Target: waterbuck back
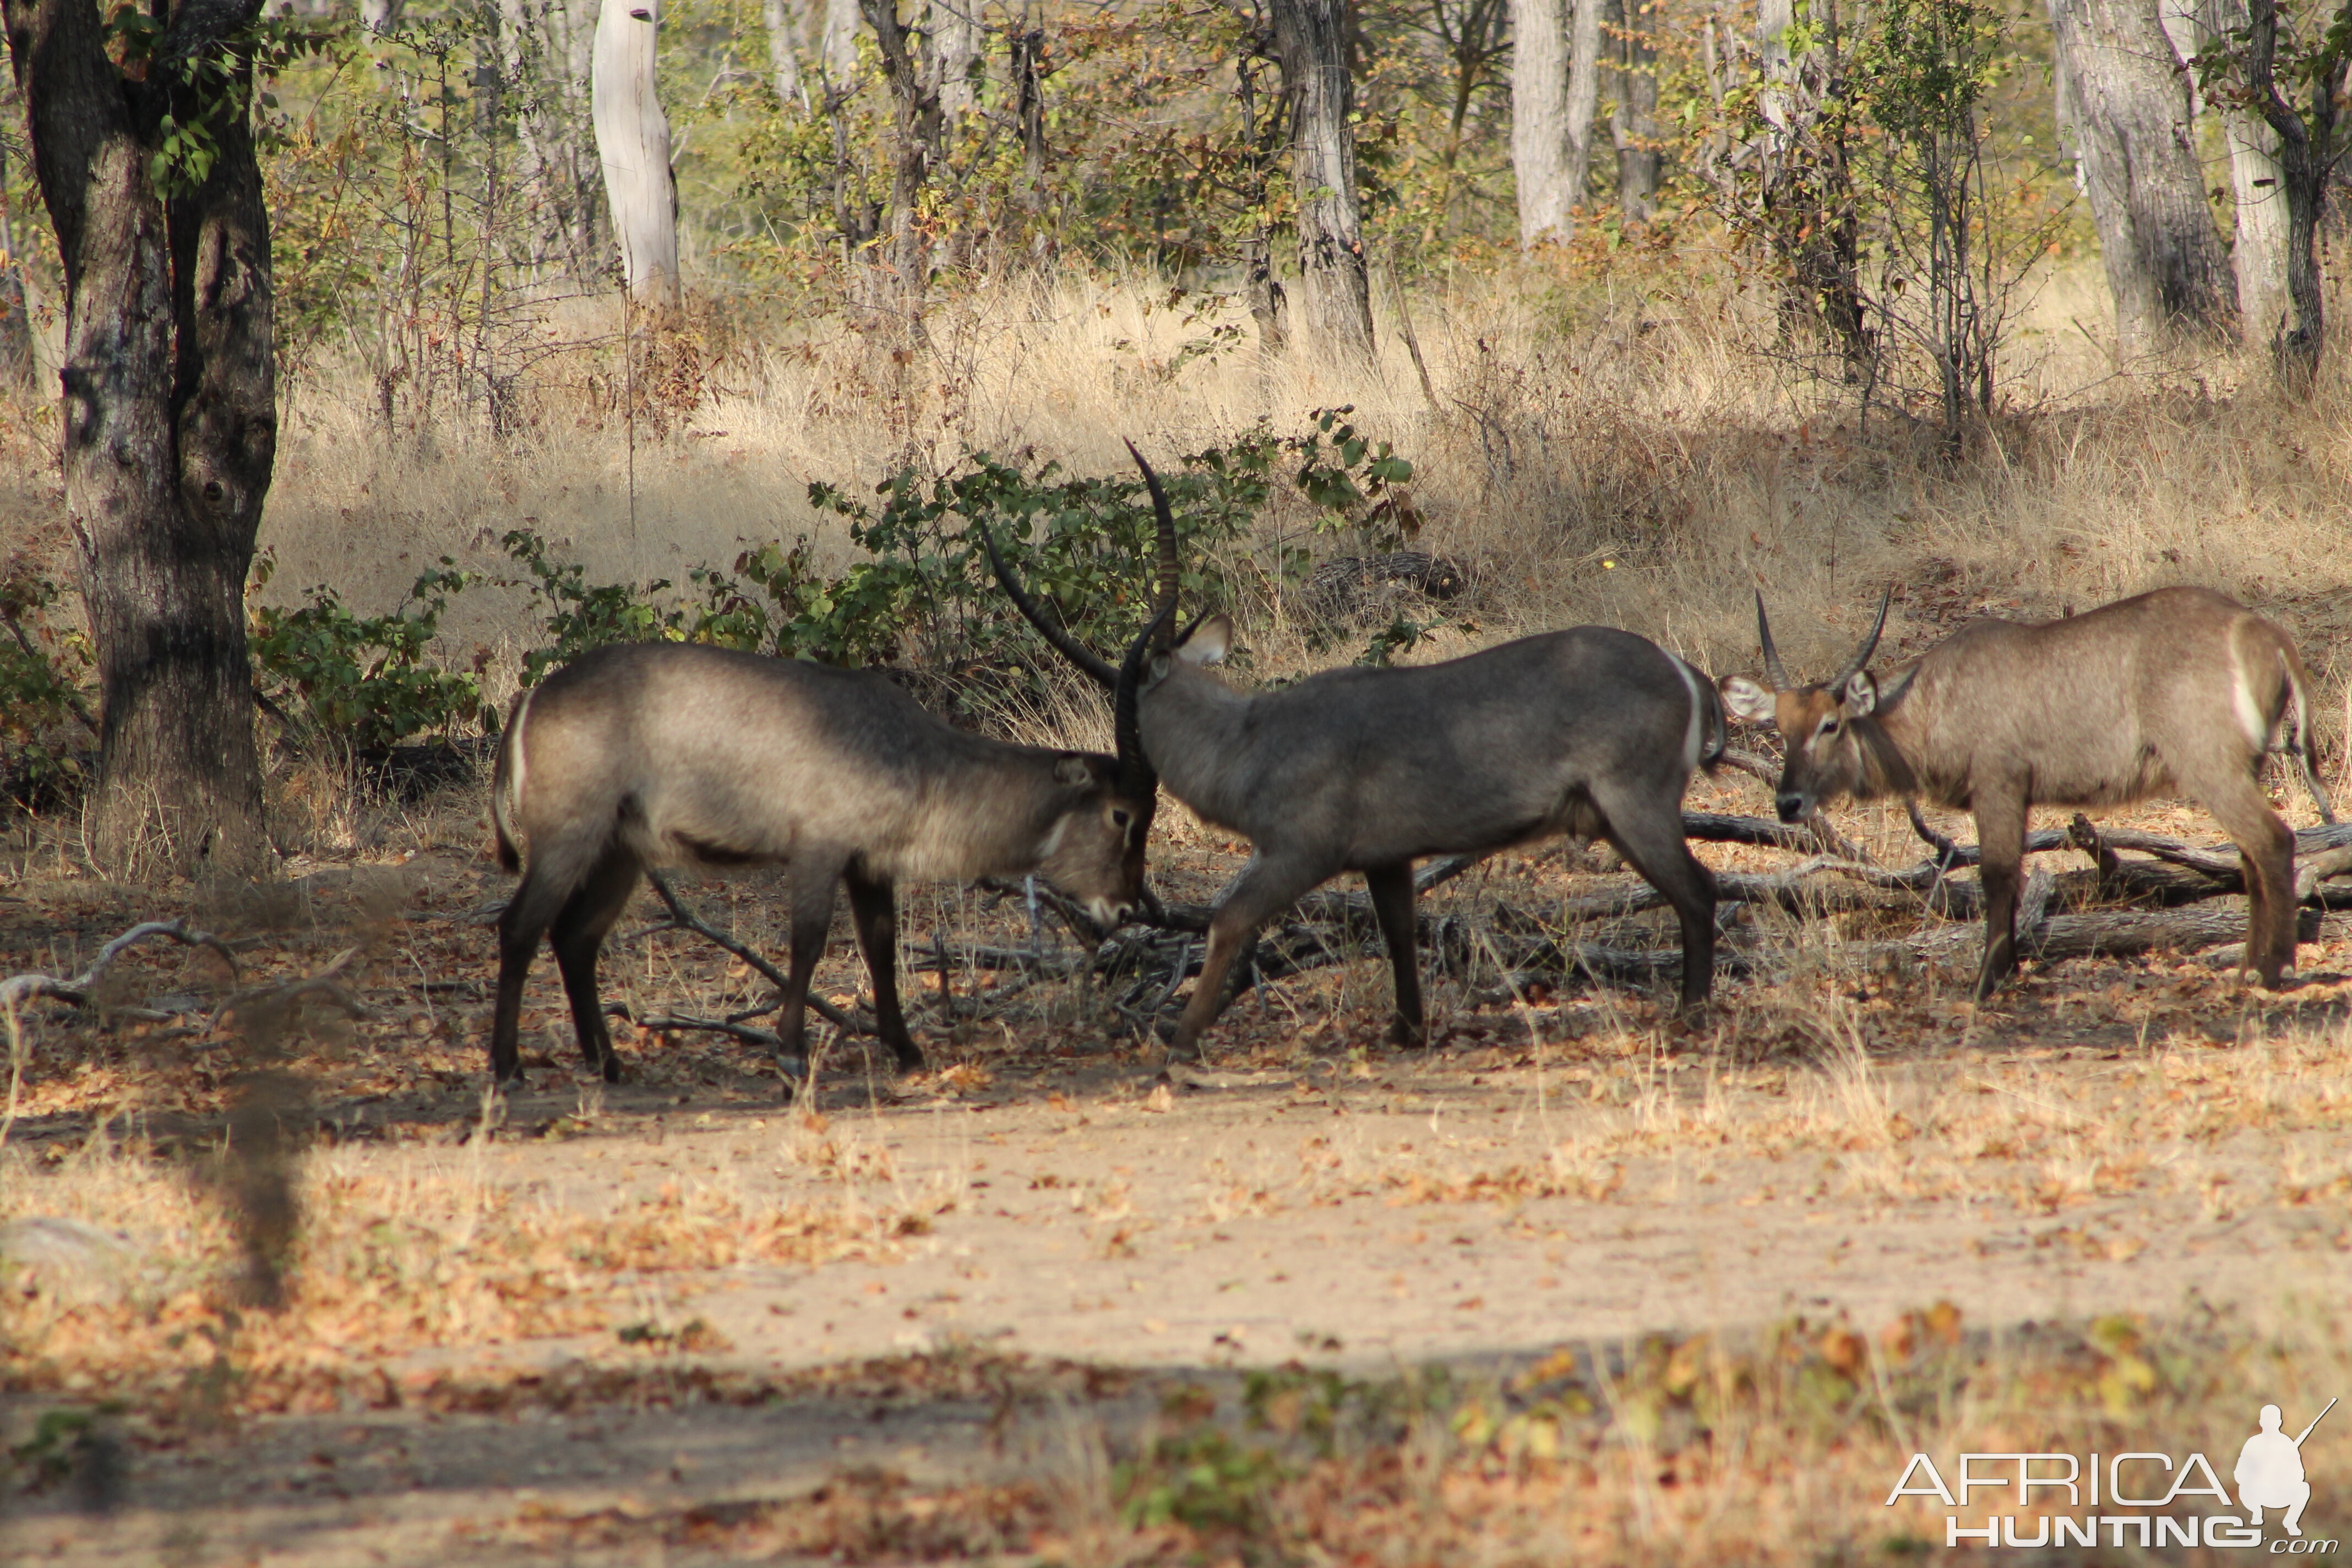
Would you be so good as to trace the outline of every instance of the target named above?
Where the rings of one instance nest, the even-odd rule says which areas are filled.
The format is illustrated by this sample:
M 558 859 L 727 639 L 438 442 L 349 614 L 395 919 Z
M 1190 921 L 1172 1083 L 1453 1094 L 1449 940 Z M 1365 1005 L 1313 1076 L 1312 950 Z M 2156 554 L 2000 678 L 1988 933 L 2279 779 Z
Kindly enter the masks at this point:
M 2273 986 L 2294 961 L 2293 835 L 2270 807 L 2257 780 L 2263 756 L 2283 742 L 2326 816 L 2331 814 L 2311 767 L 2307 672 L 2290 637 L 2275 624 L 2210 589 L 2162 589 L 2054 622 L 2027 625 L 1990 618 L 1964 626 L 1882 681 L 1867 669 L 1886 611 L 1842 675 L 1828 684 L 1796 684 L 1782 670 L 1759 597 L 1759 633 L 1771 689 L 1736 676 L 1722 682 L 1726 704 L 1740 717 L 1780 729 L 1789 751 L 1777 801 L 1781 818 L 1794 822 L 1840 797 L 1913 795 L 1975 815 L 1981 848 L 1989 938 L 1977 993 L 1984 996 L 2015 967 L 2014 910 L 2029 810 L 2036 805 L 2101 808 L 2179 792 L 2203 805 L 2242 849 L 2252 905 L 2247 966 Z
M 500 1082 L 515 1078 L 521 988 L 541 934 L 551 937 L 585 1058 L 609 1079 L 618 1074 L 596 992 L 595 963 L 601 942 L 647 866 L 784 863 L 789 868 L 792 956 L 778 1053 L 798 1058 L 807 982 L 824 943 L 836 885 L 845 881 L 876 994 L 877 1032 L 908 1068 L 922 1061 L 902 1019 L 895 989 L 895 882 L 1043 873 L 1107 925 L 1125 920 L 1140 896 L 1152 784 L 1147 771 L 1107 756 L 1011 745 L 961 732 L 923 709 L 883 676 L 676 643 L 610 647 L 580 658 L 518 700 L 499 750 L 492 807 L 501 860 L 512 867 L 518 834 L 529 845 L 522 880 L 500 921 L 500 976 L 490 1056 Z
M 1724 719 L 1714 688 L 1682 661 L 1626 631 L 1589 626 L 1539 635 L 1432 667 L 1333 669 L 1277 690 L 1244 696 L 1211 673 L 1231 640 L 1231 622 L 1218 615 L 1156 647 L 1136 697 L 1139 745 L 1172 794 L 1203 818 L 1249 837 L 1255 855 L 1214 910 L 1202 977 L 1174 1031 L 1174 1053 L 1190 1057 L 1226 999 L 1226 979 L 1262 923 L 1334 875 L 1362 872 L 1394 970 L 1397 1006 L 1392 1038 L 1417 1046 L 1426 1034 L 1415 954 L 1413 860 L 1440 853 L 1482 853 L 1559 833 L 1605 838 L 1677 909 L 1684 939 L 1682 1000 L 1694 1007 L 1708 995 L 1713 969 L 1715 886 L 1683 840 L 1680 805 L 1691 772 L 1721 755 Z M 1017 584 L 990 540 L 991 561 L 1013 602 L 1081 671 L 1106 681 L 1108 664 L 1075 643 Z M 1161 624 L 1171 616 L 1177 578 L 1173 519 L 1161 485 L 1139 455 L 1158 519 Z

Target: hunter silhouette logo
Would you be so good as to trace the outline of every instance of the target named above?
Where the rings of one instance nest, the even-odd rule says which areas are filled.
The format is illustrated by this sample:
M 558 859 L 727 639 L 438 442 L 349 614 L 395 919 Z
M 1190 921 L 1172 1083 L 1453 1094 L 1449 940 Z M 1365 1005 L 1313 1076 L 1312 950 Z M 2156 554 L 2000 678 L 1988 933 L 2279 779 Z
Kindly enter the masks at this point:
M 2335 1555 L 2339 1542 L 2306 1538 L 2300 1526 L 2313 1490 L 2305 1470 L 2304 1446 L 2338 1401 L 2332 1399 L 2297 1435 L 2286 1432 L 2280 1405 L 2266 1403 L 2256 1415 L 2257 1430 L 2242 1443 L 2233 1472 L 2235 1499 L 2206 1456 L 2140 1450 L 2111 1454 L 2011 1451 L 1962 1453 L 1942 1471 L 1927 1453 L 1915 1453 L 1885 1500 L 1893 1508 L 1906 1497 L 1936 1500 L 1946 1507 L 1944 1545 L 2035 1549 L 2069 1547 L 2252 1549 L 2273 1555 Z M 2275 1510 L 2282 1536 L 2264 1541 L 2264 1516 Z M 1972 1493 L 1994 1492 L 1993 1512 L 1966 1522 L 1985 1503 Z M 2191 1514 L 2199 1499 L 2208 1511 Z
M 2290 1537 L 2302 1536 L 2299 1521 L 2312 1492 L 2304 1469 L 2302 1445 L 2337 1401 L 2334 1398 L 2299 1436 L 2290 1438 L 2281 1430 L 2282 1412 L 2277 1405 L 2264 1405 L 2258 1413 L 2259 1431 L 2245 1441 L 2233 1473 L 2250 1527 L 2261 1528 L 2264 1509 L 2285 1509 L 2281 1523 Z

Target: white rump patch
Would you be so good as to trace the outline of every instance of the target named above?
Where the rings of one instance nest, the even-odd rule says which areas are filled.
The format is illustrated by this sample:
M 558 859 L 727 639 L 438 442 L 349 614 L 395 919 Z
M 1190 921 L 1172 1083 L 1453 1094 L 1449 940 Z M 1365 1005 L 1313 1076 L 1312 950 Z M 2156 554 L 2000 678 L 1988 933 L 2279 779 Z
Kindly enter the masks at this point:
M 2250 746 L 2259 753 L 2268 748 L 2269 728 L 2261 711 L 2236 641 L 2232 638 L 2231 646 L 2231 674 L 2237 717 Z
M 525 747 L 525 721 L 537 692 L 535 688 L 526 692 L 515 710 L 510 724 L 511 733 L 509 739 L 511 763 L 509 780 L 509 792 L 513 809 L 519 811 L 524 799 L 527 771 L 527 754 Z
M 1705 707 L 1696 674 L 1685 661 L 1668 655 L 1685 687 L 1690 703 L 1684 752 L 1685 771 L 1696 771 L 1699 765 L 1705 740 Z

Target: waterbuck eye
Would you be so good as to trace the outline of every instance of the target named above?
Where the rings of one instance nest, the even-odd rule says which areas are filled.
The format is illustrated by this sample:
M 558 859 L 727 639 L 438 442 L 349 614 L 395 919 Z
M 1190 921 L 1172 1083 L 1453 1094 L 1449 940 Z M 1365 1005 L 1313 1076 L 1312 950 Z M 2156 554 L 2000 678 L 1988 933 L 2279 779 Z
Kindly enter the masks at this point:
M 1132 821 L 1131 815 L 1126 809 L 1113 808 L 1111 815 L 1115 826 L 1123 829 L 1129 826 Z
M 1833 716 L 1822 720 L 1817 734 L 1822 737 L 1833 736 L 1840 729 L 1840 720 Z

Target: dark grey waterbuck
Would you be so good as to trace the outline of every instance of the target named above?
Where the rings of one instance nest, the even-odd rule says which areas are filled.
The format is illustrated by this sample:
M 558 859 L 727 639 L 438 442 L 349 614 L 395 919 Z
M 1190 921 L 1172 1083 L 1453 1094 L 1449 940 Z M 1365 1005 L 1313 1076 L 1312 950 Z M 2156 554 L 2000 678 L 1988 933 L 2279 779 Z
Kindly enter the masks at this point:
M 2035 805 L 2100 808 L 2179 792 L 2202 804 L 2242 851 L 2252 908 L 2245 964 L 2273 987 L 2294 960 L 2294 836 L 2270 806 L 2257 778 L 2264 755 L 2284 743 L 2325 818 L 2334 818 L 2312 767 L 2306 670 L 2290 637 L 2273 622 L 2210 589 L 2162 589 L 2052 623 L 2022 624 L 1990 618 L 1967 625 L 1882 682 L 1866 668 L 1885 624 L 1886 602 L 1848 667 L 1831 683 L 1796 685 L 1781 666 L 1759 594 L 1759 632 L 1769 689 L 1740 676 L 1720 683 L 1726 705 L 1743 719 L 1780 730 L 1788 754 L 1776 801 L 1781 820 L 1793 823 L 1841 797 L 1916 796 L 1975 816 L 1988 932 L 1976 995 L 1984 997 L 2016 967 L 2014 920 L 2029 811 Z
M 1722 709 L 1709 679 L 1638 636 L 1591 626 L 1532 637 L 1425 668 L 1330 669 L 1278 690 L 1244 696 L 1210 673 L 1232 640 L 1231 621 L 1218 614 L 1179 637 L 1158 631 L 1139 693 L 1139 735 L 1145 753 L 1172 795 L 1205 820 L 1249 838 L 1255 853 L 1213 911 L 1202 972 L 1174 1032 L 1173 1054 L 1190 1058 L 1225 1002 L 1228 974 L 1262 924 L 1324 881 L 1350 869 L 1363 874 L 1395 974 L 1395 1041 L 1421 1045 L 1426 1033 L 1417 964 L 1412 861 L 1432 855 L 1491 851 L 1556 834 L 1605 838 L 1676 908 L 1683 935 L 1682 1002 L 1695 1007 L 1708 996 L 1713 971 L 1715 884 L 1684 842 L 1680 807 L 1691 772 L 1719 758 L 1725 739 Z M 1046 616 L 983 534 L 996 575 L 1021 612 L 1082 672 L 1109 687 L 1119 675 Z M 1158 515 L 1159 626 L 1172 629 L 1178 569 L 1173 519 L 1160 479 L 1137 455 Z
M 522 879 L 499 922 L 500 973 L 489 1055 L 498 1082 L 519 1078 L 517 1035 L 523 984 L 542 934 L 551 935 L 584 1059 L 610 1080 L 619 1077 L 595 983 L 598 951 L 646 866 L 788 863 L 791 950 L 778 1054 L 800 1058 L 806 990 L 827 938 L 836 884 L 846 881 L 856 930 L 873 982 L 878 1034 L 908 1069 L 923 1059 L 902 1018 L 895 977 L 895 882 L 908 879 L 955 880 L 1041 873 L 1108 926 L 1125 921 L 1139 900 L 1156 783 L 1134 734 L 1135 689 L 1148 644 L 1139 636 L 1118 675 L 1119 757 L 1013 745 L 963 733 L 925 710 L 882 675 L 681 644 L 616 645 L 583 656 L 517 700 L 498 753 L 491 796 L 499 862 L 516 870 L 518 829 L 529 846 Z

